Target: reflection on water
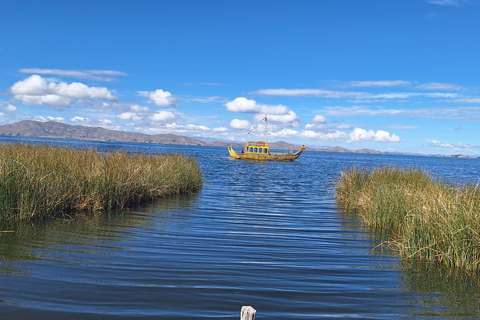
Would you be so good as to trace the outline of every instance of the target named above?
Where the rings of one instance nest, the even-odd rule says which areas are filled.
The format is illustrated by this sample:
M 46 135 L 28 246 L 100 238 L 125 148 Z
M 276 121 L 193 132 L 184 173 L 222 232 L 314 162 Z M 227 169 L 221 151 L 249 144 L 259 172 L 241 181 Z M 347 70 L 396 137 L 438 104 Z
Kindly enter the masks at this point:
M 91 143 L 87 146 L 105 150 L 125 149 L 129 151 L 158 152 L 179 152 L 196 156 L 204 171 L 205 185 L 199 194 L 165 199 L 129 211 L 92 216 L 81 216 L 69 221 L 53 221 L 0 226 L 0 230 L 12 230 L 16 232 L 0 234 L 0 319 L 92 319 L 145 318 L 188 319 L 200 318 L 237 319 L 242 305 L 254 305 L 259 319 L 401 319 L 438 317 L 472 318 L 479 315 L 479 280 L 476 276 L 452 270 L 439 269 L 432 265 L 412 264 L 400 261 L 391 251 L 381 248 L 373 249 L 385 236 L 376 234 L 362 228 L 356 215 L 340 212 L 334 201 L 334 185 L 342 169 L 352 166 L 369 167 L 389 164 L 421 167 L 440 177 L 464 181 L 476 169 L 476 160 L 417 157 L 338 154 L 307 152 L 294 163 L 267 163 L 232 161 L 224 148 L 187 147 L 135 144 Z
M 43 260 L 48 258 L 44 255 L 40 254 L 41 250 L 48 250 L 54 247 L 58 250 L 63 246 L 67 246 L 71 244 L 88 244 L 95 240 L 107 240 L 112 237 L 117 241 L 129 235 L 123 231 L 130 226 L 142 227 L 146 229 L 151 228 L 151 220 L 155 218 L 155 231 L 167 230 L 169 224 L 188 215 L 189 210 L 195 203 L 198 195 L 181 195 L 165 198 L 153 203 L 142 204 L 128 211 L 109 212 L 104 214 L 93 214 L 79 215 L 69 220 L 27 221 L 0 221 L 0 230 L 9 232 L 0 233 L 0 261 L 4 262 L 8 261 Z M 0 272 L 11 272 L 4 265 Z M 107 249 L 116 249 L 112 247 L 103 246 Z M 94 250 L 89 253 L 100 253 Z
M 428 315 L 433 316 L 465 317 L 478 318 L 480 314 L 480 278 L 478 274 L 455 269 L 443 268 L 430 264 L 415 262 L 402 262 L 402 286 L 404 290 L 412 293 L 412 295 L 406 303 L 415 304 L 419 304 L 421 307 L 415 315 L 424 316 Z

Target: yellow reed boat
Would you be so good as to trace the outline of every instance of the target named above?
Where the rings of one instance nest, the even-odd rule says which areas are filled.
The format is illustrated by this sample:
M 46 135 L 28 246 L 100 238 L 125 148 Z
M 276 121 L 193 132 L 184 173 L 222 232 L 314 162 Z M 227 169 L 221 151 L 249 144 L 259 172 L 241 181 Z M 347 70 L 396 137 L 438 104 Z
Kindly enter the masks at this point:
M 228 146 L 228 150 L 232 158 L 237 159 L 245 160 L 264 161 L 292 161 L 298 158 L 301 154 L 306 148 L 303 144 L 299 151 L 293 152 L 271 152 L 269 148 L 268 139 L 267 114 L 260 122 L 265 121 L 265 127 L 266 141 L 254 142 L 248 141 L 239 154 L 234 150 L 232 146 Z M 256 124 L 248 133 L 249 134 L 260 124 Z
M 238 153 L 229 145 L 228 150 L 232 158 L 237 159 L 245 160 L 264 161 L 292 161 L 298 158 L 306 148 L 303 144 L 297 152 L 270 152 L 269 146 L 268 142 L 247 142 L 243 149 Z

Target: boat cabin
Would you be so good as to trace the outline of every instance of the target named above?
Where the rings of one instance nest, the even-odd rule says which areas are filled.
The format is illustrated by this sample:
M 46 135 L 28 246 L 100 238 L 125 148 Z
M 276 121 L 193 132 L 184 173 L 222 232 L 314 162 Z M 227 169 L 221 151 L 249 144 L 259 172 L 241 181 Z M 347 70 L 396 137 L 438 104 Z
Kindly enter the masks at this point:
M 244 152 L 246 153 L 265 154 L 269 154 L 269 151 L 268 142 L 247 142 L 247 143 L 244 148 Z

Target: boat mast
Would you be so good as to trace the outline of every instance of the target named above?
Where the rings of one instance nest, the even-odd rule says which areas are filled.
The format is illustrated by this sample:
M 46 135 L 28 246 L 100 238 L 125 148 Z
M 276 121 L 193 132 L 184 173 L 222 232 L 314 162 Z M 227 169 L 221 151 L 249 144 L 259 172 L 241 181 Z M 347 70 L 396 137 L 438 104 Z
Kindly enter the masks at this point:
M 264 119 L 266 123 L 266 143 L 268 146 L 268 126 L 267 115 L 265 115 Z

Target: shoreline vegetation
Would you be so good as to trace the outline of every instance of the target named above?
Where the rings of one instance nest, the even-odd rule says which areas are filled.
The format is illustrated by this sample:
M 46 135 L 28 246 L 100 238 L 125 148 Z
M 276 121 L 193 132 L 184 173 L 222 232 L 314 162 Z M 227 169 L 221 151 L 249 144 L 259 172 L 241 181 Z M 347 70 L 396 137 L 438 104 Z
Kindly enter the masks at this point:
M 126 209 L 135 204 L 151 201 L 170 195 L 195 192 L 202 187 L 202 172 L 196 160 L 190 157 L 174 154 L 165 155 L 151 154 L 129 154 L 125 152 L 116 152 L 104 153 L 89 149 L 82 150 L 42 145 L 38 146 L 23 144 L 0 144 L 0 220 L 34 220 L 52 217 L 69 217 L 79 213 L 98 213 L 113 210 Z
M 470 271 L 480 271 L 480 186 L 475 184 L 459 185 L 453 184 L 434 178 L 421 169 L 401 169 L 393 167 L 385 167 L 372 170 L 353 168 L 344 171 L 336 185 L 336 200 L 345 212 L 356 212 L 366 226 L 388 235 L 389 239 L 384 244 L 400 254 L 403 259 L 412 259 Z

